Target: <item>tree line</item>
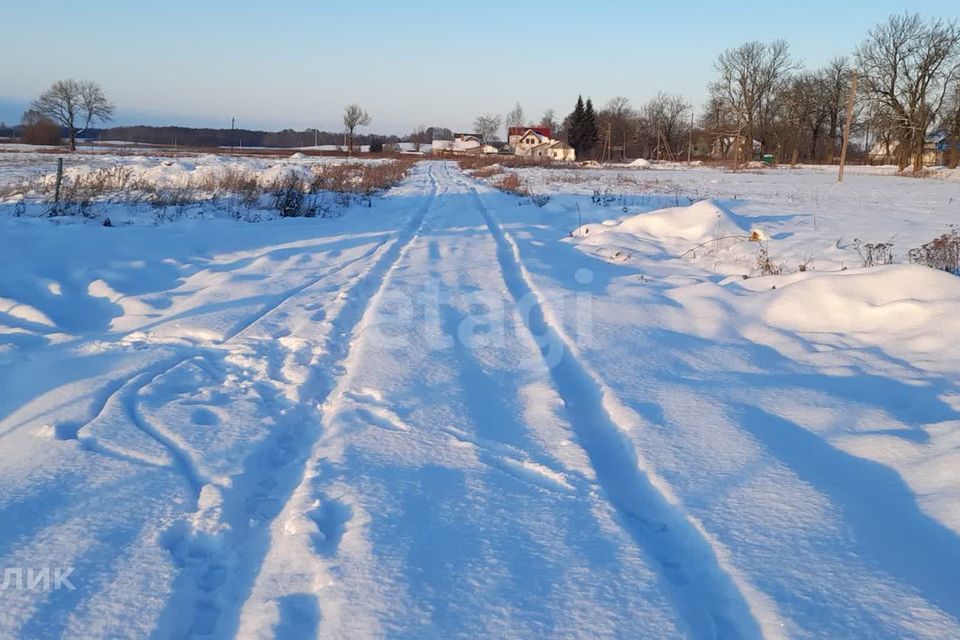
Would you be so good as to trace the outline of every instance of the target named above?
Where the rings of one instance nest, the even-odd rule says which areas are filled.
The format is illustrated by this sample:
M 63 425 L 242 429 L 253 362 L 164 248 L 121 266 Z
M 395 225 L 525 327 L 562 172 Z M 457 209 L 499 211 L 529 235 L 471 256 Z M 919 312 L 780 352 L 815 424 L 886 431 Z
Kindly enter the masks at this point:
M 314 145 L 344 145 L 351 151 L 364 144 L 382 149 L 384 144 L 396 143 L 401 139 L 395 135 L 381 136 L 357 134 L 357 128 L 371 125 L 373 117 L 357 103 L 348 104 L 344 109 L 343 116 L 344 133 L 308 129 L 301 131 L 287 129 L 277 132 L 231 128 L 227 129 L 166 126 L 126 126 L 95 129 L 92 125 L 97 122 L 106 122 L 112 119 L 115 108 L 95 81 L 58 80 L 37 98 L 23 115 L 19 132 L 15 129 L 12 133 L 21 137 L 24 142 L 35 144 L 58 144 L 63 136 L 67 138 L 71 150 L 76 150 L 77 139 L 81 138 L 161 145 L 232 147 L 304 147 Z
M 733 151 L 743 157 L 751 157 L 755 139 L 764 153 L 778 153 L 797 160 L 832 162 L 838 152 L 848 98 L 852 98 L 852 130 L 866 145 L 888 149 L 902 170 L 912 163 L 915 172 L 922 168 L 928 133 L 941 130 L 951 134 L 947 162 L 957 167 L 960 136 L 960 29 L 955 21 L 940 19 L 924 20 L 919 14 L 893 14 L 886 22 L 876 25 L 850 55 L 837 56 L 822 68 L 807 70 L 791 58 L 786 41 L 750 42 L 723 52 L 716 61 L 717 78 L 711 83 L 702 125 L 714 135 L 729 140 L 732 133 L 741 146 Z
M 723 157 L 745 161 L 769 152 L 781 161 L 831 163 L 839 154 L 848 99 L 853 96 L 852 131 L 863 153 L 874 147 L 888 149 L 901 170 L 912 164 L 915 171 L 922 168 L 924 152 L 929 147 L 928 134 L 939 131 L 947 134 L 946 164 L 955 168 L 960 160 L 960 29 L 956 21 L 897 13 L 869 30 L 862 42 L 848 55 L 838 55 L 820 68 L 808 69 L 792 57 L 786 40 L 752 41 L 723 51 L 714 62 L 715 76 L 708 86 L 708 98 L 696 118 L 691 104 L 681 95 L 661 92 L 637 108 L 624 96 L 616 96 L 594 112 L 591 100 L 578 99 L 573 111 L 560 123 L 551 109 L 538 120 L 528 119 L 518 103 L 504 119 L 487 113 L 475 119 L 475 131 L 495 141 L 501 126 L 546 125 L 577 150 L 577 157 L 611 160 L 629 157 L 681 159 L 689 155 Z M 858 80 L 856 92 L 850 90 L 855 74 Z

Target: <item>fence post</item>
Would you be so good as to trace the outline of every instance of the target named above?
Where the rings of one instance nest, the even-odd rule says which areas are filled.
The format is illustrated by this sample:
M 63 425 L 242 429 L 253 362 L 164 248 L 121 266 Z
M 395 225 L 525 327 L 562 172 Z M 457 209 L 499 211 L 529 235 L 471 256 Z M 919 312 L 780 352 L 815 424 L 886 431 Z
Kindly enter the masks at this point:
M 54 201 L 56 205 L 59 201 L 61 184 L 62 180 L 63 172 L 63 159 L 61 156 L 58 160 L 57 172 L 55 190 L 55 196 Z

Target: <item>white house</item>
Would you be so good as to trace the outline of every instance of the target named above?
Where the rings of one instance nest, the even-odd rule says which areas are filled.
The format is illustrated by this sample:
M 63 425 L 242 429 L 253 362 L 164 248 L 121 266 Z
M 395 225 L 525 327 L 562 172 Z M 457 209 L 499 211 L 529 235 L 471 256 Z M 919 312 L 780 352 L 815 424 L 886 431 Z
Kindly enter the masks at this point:
M 508 142 L 517 156 L 543 157 L 561 161 L 575 161 L 575 151 L 569 144 L 552 138 L 550 127 L 509 127 L 508 132 Z
M 469 133 L 456 133 L 453 140 L 433 140 L 431 144 L 432 153 L 472 154 L 479 153 L 488 154 L 497 153 L 497 149 L 491 145 L 483 144 L 482 138 L 479 134 Z
M 528 149 L 524 155 L 536 157 L 545 157 L 559 161 L 569 161 L 571 162 L 575 160 L 575 151 L 572 146 L 562 141 L 551 140 L 537 145 Z

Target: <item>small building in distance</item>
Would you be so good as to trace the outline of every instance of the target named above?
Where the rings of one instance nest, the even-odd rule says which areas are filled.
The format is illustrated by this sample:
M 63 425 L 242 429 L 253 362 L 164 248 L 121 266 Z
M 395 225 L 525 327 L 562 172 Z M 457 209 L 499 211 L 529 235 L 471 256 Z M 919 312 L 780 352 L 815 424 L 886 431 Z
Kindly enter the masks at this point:
M 535 157 L 545 157 L 553 160 L 571 162 L 575 160 L 575 151 L 573 147 L 565 142 L 557 140 L 551 140 L 540 144 L 529 149 L 524 155 Z
M 481 134 L 473 133 L 454 133 L 454 140 L 433 140 L 431 144 L 431 151 L 435 154 L 452 154 L 456 155 L 477 154 L 493 154 L 498 152 L 497 148 L 483 143 Z
M 960 141 L 952 140 L 949 131 L 941 129 L 932 132 L 926 135 L 924 145 L 922 160 L 924 166 L 941 166 L 946 165 L 951 161 L 950 154 L 952 149 L 960 155 Z M 899 155 L 899 140 L 888 134 L 873 144 L 869 151 L 869 160 L 871 164 L 897 164 Z M 912 163 L 912 157 L 907 160 Z
M 575 150 L 565 142 L 553 139 L 551 129 L 547 127 L 533 126 L 535 127 L 508 127 L 508 144 L 516 156 L 541 157 L 559 161 L 575 161 Z
M 507 142 L 515 151 L 519 155 L 524 155 L 523 151 L 546 141 L 551 140 L 551 129 L 548 127 L 532 126 L 534 127 L 518 126 L 510 126 L 508 130 Z

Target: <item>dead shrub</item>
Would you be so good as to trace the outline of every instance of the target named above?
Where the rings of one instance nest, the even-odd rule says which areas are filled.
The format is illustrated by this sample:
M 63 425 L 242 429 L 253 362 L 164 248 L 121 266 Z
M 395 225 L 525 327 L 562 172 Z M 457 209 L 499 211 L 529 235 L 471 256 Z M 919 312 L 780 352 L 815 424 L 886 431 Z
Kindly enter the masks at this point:
M 761 276 L 776 275 L 782 274 L 784 270 L 783 264 L 773 260 L 769 254 L 768 248 L 765 244 L 761 243 L 758 253 L 756 265 L 757 270 Z
M 853 246 L 857 252 L 861 260 L 861 266 L 865 268 L 880 265 L 887 265 L 893 263 L 893 254 L 892 249 L 894 245 L 890 242 L 882 243 L 864 243 L 859 239 L 854 239 Z
M 503 167 L 500 164 L 490 165 L 490 166 L 477 169 L 472 172 L 472 175 L 477 178 L 486 179 L 504 173 Z
M 502 191 L 512 193 L 518 195 L 526 195 L 527 191 L 518 175 L 514 173 L 507 173 L 497 182 L 495 186 Z
M 266 190 L 259 184 L 256 174 L 250 172 L 237 167 L 228 167 L 220 174 L 209 174 L 196 185 L 198 189 L 221 196 L 232 196 L 248 206 L 255 204 Z
M 551 196 L 546 194 L 538 193 L 530 193 L 529 199 L 531 203 L 539 208 L 542 208 L 548 204 L 551 200 Z
M 920 264 L 956 275 L 960 275 L 960 228 L 952 227 L 950 231 L 917 248 L 911 249 L 908 253 L 909 260 L 913 263 Z
M 25 125 L 21 137 L 21 141 L 26 144 L 37 145 L 56 146 L 62 144 L 61 130 L 59 126 L 44 117 L 34 122 Z
M 311 191 L 327 191 L 337 193 L 350 193 L 368 196 L 396 185 L 406 176 L 416 160 L 402 159 L 377 163 L 351 163 L 319 165 L 314 168 L 314 179 L 310 187 Z

